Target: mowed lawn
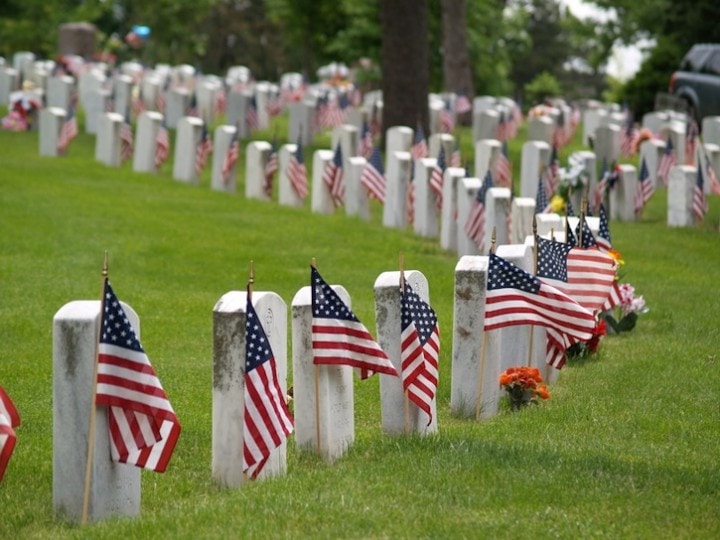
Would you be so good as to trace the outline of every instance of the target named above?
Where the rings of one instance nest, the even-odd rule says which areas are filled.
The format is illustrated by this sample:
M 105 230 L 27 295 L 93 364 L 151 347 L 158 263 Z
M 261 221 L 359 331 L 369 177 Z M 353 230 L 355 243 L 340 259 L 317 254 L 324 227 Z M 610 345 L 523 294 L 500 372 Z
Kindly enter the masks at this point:
M 667 228 L 667 190 L 657 191 L 639 223 L 611 223 L 614 245 L 625 257 L 624 281 L 632 283 L 651 307 L 632 332 L 604 339 L 599 356 L 565 367 L 547 402 L 515 414 L 508 411 L 482 423 L 455 417 L 449 412 L 455 255 L 440 249 L 437 241 L 381 227 L 381 207 L 374 203 L 370 223 L 343 215 L 314 216 L 308 207 L 293 209 L 243 198 L 243 161 L 237 195 L 211 191 L 207 169 L 199 186 L 173 181 L 169 162 L 158 175 L 133 173 L 129 163 L 115 170 L 94 162 L 94 136 L 80 135 L 64 158 L 40 158 L 36 133 L 0 133 L 0 385 L 11 395 L 22 417 L 17 446 L 0 487 L 0 538 L 307 538 L 720 538 L 720 197 L 712 197 L 706 222 L 692 228 Z M 442 333 L 441 379 L 438 398 L 439 434 L 428 437 L 388 437 L 381 430 L 378 378 L 355 382 L 356 442 L 345 457 L 331 465 L 288 444 L 288 476 L 227 490 L 211 479 L 212 309 L 224 292 L 245 289 L 249 262 L 255 261 L 255 290 L 276 291 L 289 306 L 294 294 L 309 283 L 309 262 L 314 257 L 324 278 L 348 289 L 356 315 L 375 332 L 373 282 L 382 271 L 397 270 L 400 252 L 407 268 L 425 273 Z M 114 519 L 82 527 L 53 518 L 52 322 L 54 314 L 69 301 L 99 299 L 103 252 L 110 256 L 110 279 L 117 294 L 140 314 L 143 343 L 184 429 L 166 474 L 142 473 L 142 511 L 139 519 Z M 512 142 L 510 156 L 518 158 L 522 140 Z M 77 440 L 78 453 L 85 453 L 85 441 Z

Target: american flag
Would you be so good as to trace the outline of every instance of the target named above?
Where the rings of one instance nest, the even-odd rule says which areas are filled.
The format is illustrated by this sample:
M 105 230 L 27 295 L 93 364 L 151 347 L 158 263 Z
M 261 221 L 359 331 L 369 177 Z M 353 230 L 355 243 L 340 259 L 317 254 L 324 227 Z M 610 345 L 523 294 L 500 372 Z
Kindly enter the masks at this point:
M 556 367 L 561 367 L 564 362 L 565 350 L 572 342 L 589 340 L 595 327 L 595 316 L 567 295 L 491 252 L 487 276 L 487 286 L 484 330 L 487 331 L 515 325 L 538 325 L 548 328 L 549 346 L 547 361 Z
M 137 93 L 133 93 L 131 100 L 132 107 L 134 115 L 136 119 L 146 110 L 142 89 L 142 85 L 139 85 Z
M 671 137 L 668 134 L 668 137 L 665 149 L 659 163 L 657 173 L 657 177 L 662 180 L 663 183 L 666 187 L 668 184 L 668 177 L 670 170 L 676 163 L 674 148 Z
M 549 203 L 542 175 L 539 175 L 536 197 L 535 213 L 545 214 L 546 213 L 552 213 L 552 207 Z
M 504 110 L 499 112 L 498 122 L 496 128 L 496 139 L 504 143 L 508 138 L 509 132 L 508 133 L 509 123 Z
M 284 106 L 284 102 L 282 94 L 276 94 L 274 93 L 268 97 L 266 105 L 266 110 L 269 116 L 273 117 L 277 116 L 283 112 Z
M 594 236 L 588 224 L 585 216 L 581 216 L 581 219 L 579 220 L 575 230 L 575 236 L 578 241 L 578 245 L 583 248 L 595 247 L 597 244 Z
M 595 211 L 602 205 L 606 192 L 608 189 L 608 183 L 610 172 L 607 167 L 607 163 L 605 158 L 603 158 L 601 173 L 601 177 L 596 186 L 593 195 L 592 206 Z
M 565 120 L 564 110 L 561 108 L 558 115 L 556 125 L 553 134 L 553 146 L 558 148 L 562 148 L 569 142 L 569 138 L 567 130 L 567 126 Z
M 225 114 L 226 110 L 227 102 L 227 96 L 225 87 L 223 86 L 217 90 L 215 96 L 214 111 L 216 115 L 221 115 Z
M 482 184 L 472 204 L 464 229 L 469 238 L 473 239 L 481 252 L 484 248 L 486 223 L 486 212 L 485 208 L 487 191 L 493 186 L 492 174 L 488 171 Z
M 20 426 L 20 418 L 16 408 L 12 401 L 2 387 L 0 387 L 0 480 L 1 482 L 16 444 L 16 435 L 13 428 Z
M 694 119 L 690 119 L 687 125 L 685 143 L 685 152 L 686 160 L 685 158 L 686 165 L 694 165 L 696 162 L 696 158 L 699 142 L 699 129 L 697 123 Z
M 344 183 L 342 150 L 339 142 L 335 149 L 333 158 L 327 162 L 323 171 L 322 178 L 330 193 L 335 207 L 342 206 L 345 189 Z
M 592 313 L 600 310 L 610 294 L 615 279 L 616 263 L 611 256 L 595 247 L 589 248 L 583 248 L 537 237 L 538 267 L 537 276 L 546 283 L 556 288 L 572 298 L 579 304 Z
M 198 111 L 198 107 L 197 98 L 194 92 L 191 94 L 191 98 L 188 106 L 186 110 L 186 116 L 199 117 Z
M 246 103 L 245 118 L 246 125 L 249 131 L 254 131 L 259 129 L 259 122 L 256 99 L 253 95 Z
M 239 130 L 235 129 L 222 164 L 221 172 L 222 182 L 227 185 L 230 181 L 231 175 L 238 160 L 240 151 L 239 140 Z
M 574 247 L 578 244 L 575 234 L 570 226 L 569 220 L 565 216 L 564 220 L 565 232 L 565 243 Z
M 436 195 L 437 205 L 439 208 L 442 204 L 442 195 L 444 179 L 444 173 L 446 168 L 446 164 L 444 146 L 441 145 L 437 160 L 431 172 L 431 175 L 429 181 L 429 187 Z
M 367 121 L 363 121 L 362 132 L 359 140 L 358 149 L 358 154 L 366 159 L 370 159 L 373 153 L 374 147 L 373 138 Z
M 456 140 L 454 148 L 450 158 L 450 167 L 458 168 L 462 166 L 462 162 L 461 151 L 459 141 L 460 140 Z
M 384 204 L 385 200 L 386 182 L 380 149 L 375 147 L 371 157 L 364 168 L 360 178 L 360 184 L 364 186 L 368 191 L 370 195 L 379 201 Z
M 111 455 L 114 461 L 133 465 L 158 472 L 165 472 L 181 430 L 177 417 L 135 332 L 108 280 L 105 280 L 101 332 L 98 350 L 96 404 L 108 407 Z
M 693 213 L 698 221 L 702 221 L 704 218 L 708 210 L 708 203 L 705 194 L 702 167 L 697 167 L 697 175 L 695 184 L 693 188 L 692 206 L 691 208 Z
M 313 364 L 347 365 L 361 369 L 364 379 L 377 372 L 398 377 L 398 372 L 386 354 L 365 327 L 331 287 L 322 278 L 316 268 L 311 267 L 312 325 Z
M 304 161 L 304 156 L 301 142 L 299 138 L 298 139 L 295 152 L 293 152 L 290 158 L 286 173 L 291 185 L 299 198 L 304 200 L 308 193 L 308 184 L 306 167 Z
M 442 110 L 441 108 L 439 112 L 439 116 L 440 130 L 445 133 L 453 133 L 455 126 L 455 120 L 454 115 L 451 109 L 450 101 L 447 99 L 444 100 Z
M 132 128 L 130 122 L 129 114 L 127 114 L 123 123 L 121 124 L 119 133 L 121 145 L 121 161 L 123 162 L 132 157 L 134 149 L 134 138 Z
M 720 194 L 720 183 L 718 179 L 707 152 L 703 146 L 703 155 L 706 169 L 705 169 L 712 193 L 716 194 Z
M 457 95 L 455 105 L 456 114 L 460 115 L 461 114 L 467 113 L 472 111 L 472 104 L 464 91 L 457 92 Z
M 428 426 L 432 421 L 432 403 L 435 397 L 437 389 L 439 372 L 438 366 L 440 343 L 439 329 L 436 313 L 412 288 L 406 281 L 401 294 L 401 367 L 403 388 L 407 393 L 409 399 L 429 416 Z
M 169 89 L 170 79 L 166 78 L 165 82 L 162 88 L 158 88 L 155 98 L 155 103 L 156 109 L 160 112 L 164 112 L 166 104 L 166 94 Z
M 644 157 L 643 156 L 641 163 L 640 175 L 637 184 L 634 205 L 636 213 L 640 213 L 654 192 L 654 187 L 650 179 L 648 168 Z
M 370 117 L 369 125 L 371 134 L 373 138 L 380 135 L 382 127 L 382 120 L 380 111 L 376 101 L 373 101 Z
M 612 249 L 612 244 L 607 215 L 603 204 L 601 204 L 599 208 L 599 228 L 596 240 L 597 245 L 602 249 L 608 250 Z
M 557 150 L 557 146 L 553 145 L 550 160 L 547 167 L 545 169 L 546 178 L 548 190 L 548 197 L 554 195 L 557 191 L 560 178 L 559 167 L 559 159 Z
M 243 470 L 254 480 L 262 470 L 273 450 L 279 447 L 293 431 L 294 420 L 287 406 L 284 393 L 278 379 L 276 363 L 269 341 L 262 327 L 251 301 L 251 296 L 248 289 L 246 309 L 246 323 L 245 328 L 246 344 L 244 408 L 243 459 Z
M 159 128 L 156 136 L 155 157 L 155 165 L 156 169 L 160 168 L 164 162 L 168 159 L 170 150 L 170 142 L 168 130 L 164 121 Z
M 608 311 L 621 304 L 622 294 L 620 288 L 619 281 L 615 280 L 609 296 L 605 303 L 604 303 L 600 311 Z
M 197 176 L 199 177 L 206 166 L 207 160 L 212 150 L 212 142 L 207 128 L 203 126 L 200 139 L 196 147 L 195 164 L 195 171 Z
M 498 156 L 495 165 L 495 172 L 494 176 L 497 186 L 511 188 L 512 186 L 512 167 L 508 157 L 508 153 L 507 142 L 503 141 L 501 151 Z
M 58 139 L 57 147 L 58 153 L 65 153 L 70 143 L 78 134 L 77 120 L 74 108 L 71 106 L 68 111 L 66 118 L 61 127 Z
M 274 174 L 279 168 L 277 143 L 275 138 L 271 144 L 271 149 L 264 167 L 264 179 L 263 190 L 268 197 L 272 196 Z
M 636 153 L 637 147 L 637 143 L 639 135 L 639 131 L 635 127 L 633 114 L 627 110 L 625 124 L 621 132 L 621 137 L 620 146 L 622 154 L 626 156 L 632 156 Z
M 410 151 L 413 160 L 417 160 L 419 159 L 428 157 L 428 147 L 422 125 L 418 125 L 415 131 L 414 136 L 414 141 Z

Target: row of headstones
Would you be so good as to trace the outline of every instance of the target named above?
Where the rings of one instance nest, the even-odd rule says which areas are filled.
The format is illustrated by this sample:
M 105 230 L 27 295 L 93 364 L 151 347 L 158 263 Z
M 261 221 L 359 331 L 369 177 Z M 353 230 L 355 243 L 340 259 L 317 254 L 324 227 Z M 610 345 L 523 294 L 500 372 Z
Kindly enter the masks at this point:
M 498 414 L 501 398 L 498 378 L 501 371 L 516 364 L 541 367 L 547 380 L 554 381 L 558 371 L 545 364 L 545 332 L 541 327 L 517 326 L 483 333 L 488 257 L 481 256 L 461 257 L 456 267 L 452 354 L 451 408 L 454 414 L 479 420 Z M 72 521 L 81 516 L 87 455 L 78 451 L 78 441 L 88 441 L 99 301 L 72 301 L 62 307 L 53 318 L 53 509 Z M 295 440 L 297 448 L 317 453 L 330 463 L 345 455 L 355 438 L 353 367 L 313 365 L 311 287 L 302 287 L 292 300 L 291 323 Z M 245 327 L 246 291 L 232 291 L 223 295 L 213 307 L 212 478 L 223 486 L 238 487 L 248 480 L 243 477 L 243 431 L 245 334 L 236 330 Z M 140 470 L 133 466 L 114 464 L 110 459 L 106 416 L 98 413 L 96 423 L 89 519 L 97 520 L 116 515 L 135 516 L 140 513 Z M 432 421 L 411 402 L 407 413 L 401 378 L 381 375 L 380 391 L 383 432 L 388 435 L 414 434 L 427 435 L 438 431 L 437 402 L 432 402 Z M 400 371 L 400 272 L 383 272 L 374 283 L 378 343 Z M 253 304 L 273 350 L 280 385 L 286 392 L 288 372 L 287 306 L 281 297 L 272 292 L 253 292 Z M 524 244 L 498 247 L 498 255 L 529 271 L 533 264 L 533 242 L 531 238 Z M 259 479 L 286 474 L 286 442 L 274 450 Z M 429 303 L 428 281 L 420 271 L 405 271 L 406 279 L 420 296 Z M 139 335 L 140 327 L 138 314 L 124 303 L 123 307 Z M 351 297 L 344 287 L 335 284 L 334 290 L 351 307 Z

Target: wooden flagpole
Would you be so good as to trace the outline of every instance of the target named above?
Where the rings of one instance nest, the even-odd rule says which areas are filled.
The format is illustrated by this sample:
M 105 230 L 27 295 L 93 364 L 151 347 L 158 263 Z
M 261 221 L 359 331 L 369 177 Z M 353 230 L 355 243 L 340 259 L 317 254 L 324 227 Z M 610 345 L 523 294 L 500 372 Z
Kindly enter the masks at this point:
M 482 400 L 482 390 L 484 383 L 484 374 L 486 359 L 487 339 L 488 335 L 487 331 L 483 331 L 483 339 L 481 349 L 481 355 L 480 368 L 478 374 L 476 397 L 476 420 L 480 419 Z M 493 229 L 491 239 L 491 243 L 489 253 L 495 253 L 496 235 L 496 229 L 494 226 Z
M 314 371 L 314 379 L 315 409 L 316 431 L 316 445 L 317 453 L 321 454 L 321 439 L 320 416 L 319 391 L 319 365 L 315 364 L 313 357 Z M 311 260 L 311 267 L 315 269 L 317 268 L 314 256 Z M 315 286 L 311 282 L 311 287 Z
M 92 393 L 90 409 L 87 452 L 85 478 L 81 523 L 84 524 L 88 522 L 90 490 L 94 453 L 95 428 L 96 424 L 96 399 L 99 357 L 99 342 L 102 330 L 102 323 L 105 306 L 105 286 L 108 279 L 108 254 L 105 250 L 102 272 L 102 283 L 100 309 L 97 326 L 97 333 L 95 343 L 95 359 L 93 371 L 92 386 Z
M 405 432 L 408 436 L 410 433 L 410 413 L 409 392 L 405 388 L 404 393 Z M 400 298 L 404 293 L 405 286 L 404 265 L 404 256 L 402 252 L 399 255 L 400 283 Z M 404 385 L 402 379 L 402 358 L 401 361 L 401 385 Z M 402 318 L 402 311 L 401 316 Z
M 538 253 L 537 230 L 537 226 L 536 215 L 533 215 L 532 226 L 534 250 L 533 251 L 533 275 L 536 276 L 538 268 Z M 534 325 L 529 325 L 529 340 L 527 362 L 527 366 L 530 367 L 532 363 L 532 356 L 534 337 Z
M 252 295 L 254 287 L 254 262 L 252 259 L 249 264 L 248 278 L 247 293 L 247 300 L 252 306 Z M 243 470 L 243 483 L 248 481 L 254 479 L 252 476 L 248 476 L 247 470 Z M 246 314 L 246 321 L 247 319 L 247 312 Z

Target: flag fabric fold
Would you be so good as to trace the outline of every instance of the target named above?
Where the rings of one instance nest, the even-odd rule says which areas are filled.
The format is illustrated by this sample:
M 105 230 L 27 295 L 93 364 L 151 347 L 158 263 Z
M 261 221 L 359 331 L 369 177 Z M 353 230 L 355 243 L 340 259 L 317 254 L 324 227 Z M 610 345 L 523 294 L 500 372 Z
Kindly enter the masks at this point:
M 61 127 L 58 139 L 57 146 L 58 152 L 64 154 L 67 150 L 70 143 L 78 134 L 78 129 L 77 120 L 74 108 L 71 106 L 68 111 L 66 118 Z
M 559 290 L 491 252 L 488 270 L 484 330 L 487 331 L 515 325 L 538 325 L 548 328 L 549 343 L 547 359 L 551 365 L 560 368 L 564 363 L 566 349 L 573 342 L 590 340 L 595 324 L 595 319 L 592 313 L 583 307 L 570 297 Z
M 488 190 L 493 186 L 493 180 L 489 169 L 484 180 L 473 201 L 464 229 L 469 238 L 473 240 L 481 251 L 484 249 L 486 224 L 486 199 Z
M 316 268 L 311 267 L 312 315 L 312 343 L 314 364 L 347 365 L 361 369 L 364 379 L 376 372 L 388 375 L 398 376 L 398 372 L 388 357 L 366 328 L 332 288 L 322 278 Z
M 252 304 L 250 292 L 248 289 L 246 308 L 246 344 L 244 408 L 243 453 L 243 469 L 253 480 L 259 475 L 274 449 L 278 448 L 287 438 L 293 430 L 294 420 L 288 408 L 284 393 L 278 380 L 276 361 L 268 339 Z
M 272 196 L 274 176 L 279 166 L 278 158 L 277 141 L 274 139 L 271 144 L 271 149 L 264 167 L 264 174 L 263 191 L 268 197 Z
M 323 170 L 322 179 L 329 191 L 335 207 L 340 207 L 343 203 L 345 190 L 343 174 L 343 161 L 342 148 L 338 142 L 334 152 L 333 158 L 327 162 Z
M 108 407 L 111 456 L 114 461 L 133 465 L 158 472 L 165 472 L 180 434 L 181 426 L 157 376 L 137 337 L 136 333 L 107 279 L 104 288 L 104 299 L 98 355 L 96 404 Z
M 406 281 L 401 292 L 401 368 L 403 388 L 407 393 L 408 399 L 424 411 L 429 418 L 428 425 L 432 422 L 432 402 L 435 397 L 437 389 L 439 372 L 438 366 L 440 342 L 439 329 L 435 312 L 412 288 Z
M 168 159 L 170 151 L 170 143 L 169 132 L 163 119 L 163 122 L 158 129 L 156 137 L 155 156 L 154 161 L 156 169 L 160 168 L 164 162 Z
M 693 187 L 693 192 L 691 210 L 697 220 L 702 222 L 708 210 L 708 202 L 705 193 L 702 167 L 697 167 L 696 181 Z
M 239 130 L 236 129 L 233 135 L 223 160 L 223 163 L 221 169 L 221 175 L 223 183 L 227 185 L 230 180 L 231 174 L 239 158 L 240 147 L 239 146 L 239 135 L 238 137 Z
M 364 186 L 372 197 L 384 204 L 385 200 L 386 182 L 380 149 L 375 147 L 371 156 L 364 168 L 360 178 L 360 184 Z
M 286 173 L 288 179 L 298 197 L 303 200 L 307 197 L 309 188 L 308 187 L 307 173 L 304 158 L 303 148 L 299 136 L 295 151 L 291 155 Z
M 634 201 L 634 211 L 640 214 L 654 192 L 654 187 L 651 181 L 645 159 L 643 156 Z
M 1 386 L 0 389 L 0 482 L 1 482 L 16 444 L 16 435 L 13 428 L 20 426 L 20 418 L 16 408 L 9 396 Z

